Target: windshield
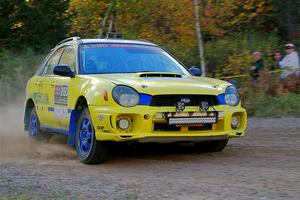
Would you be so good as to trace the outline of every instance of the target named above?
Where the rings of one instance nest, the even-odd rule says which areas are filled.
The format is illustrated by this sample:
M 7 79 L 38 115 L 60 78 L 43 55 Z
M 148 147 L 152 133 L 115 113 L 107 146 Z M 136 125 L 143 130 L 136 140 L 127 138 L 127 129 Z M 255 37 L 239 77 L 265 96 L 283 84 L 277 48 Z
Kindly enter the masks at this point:
M 154 46 L 143 45 L 129 44 L 103 44 L 97 43 L 99 44 L 84 44 L 80 46 L 80 68 L 81 74 L 98 74 L 121 73 L 153 72 L 168 72 L 182 74 L 188 74 L 187 70 L 177 61 L 171 56 L 161 48 Z

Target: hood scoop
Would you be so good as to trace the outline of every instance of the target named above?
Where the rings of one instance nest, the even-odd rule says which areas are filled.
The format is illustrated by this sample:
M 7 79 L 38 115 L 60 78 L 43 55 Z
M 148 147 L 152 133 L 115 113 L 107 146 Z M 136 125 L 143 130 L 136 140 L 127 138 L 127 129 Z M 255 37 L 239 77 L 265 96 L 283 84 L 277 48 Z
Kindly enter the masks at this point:
M 146 78 L 155 77 L 161 77 L 159 78 L 165 77 L 178 78 L 182 78 L 182 75 L 178 74 L 168 73 L 143 73 L 138 76 L 140 77 Z

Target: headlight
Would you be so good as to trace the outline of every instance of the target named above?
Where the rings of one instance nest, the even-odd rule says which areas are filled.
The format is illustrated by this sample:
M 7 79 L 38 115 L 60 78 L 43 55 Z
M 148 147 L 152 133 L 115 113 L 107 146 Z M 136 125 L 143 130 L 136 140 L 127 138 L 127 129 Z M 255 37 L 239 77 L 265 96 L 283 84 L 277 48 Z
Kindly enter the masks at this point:
M 237 106 L 239 104 L 240 100 L 240 96 L 238 91 L 234 86 L 230 86 L 226 88 L 225 95 L 225 100 L 228 105 L 233 106 Z
M 139 94 L 133 89 L 129 87 L 125 86 L 117 86 L 113 89 L 112 94 L 113 98 L 116 102 L 122 106 L 127 107 L 132 107 L 138 104 L 140 100 L 139 98 Z

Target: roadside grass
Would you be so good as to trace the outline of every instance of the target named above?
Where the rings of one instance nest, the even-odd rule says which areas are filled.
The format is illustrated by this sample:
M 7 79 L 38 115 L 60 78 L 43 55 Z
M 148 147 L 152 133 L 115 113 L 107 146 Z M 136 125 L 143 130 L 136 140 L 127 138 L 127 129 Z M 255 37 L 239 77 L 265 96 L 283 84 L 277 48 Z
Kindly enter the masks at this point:
M 242 83 L 244 88 L 242 92 L 242 100 L 243 105 L 247 110 L 248 116 L 265 117 L 284 117 L 289 116 L 300 117 L 300 80 L 298 76 L 290 77 L 286 79 L 282 80 L 278 76 L 266 73 L 262 73 L 258 80 L 250 80 L 247 82 Z
M 247 110 L 247 112 L 249 116 L 263 117 L 288 117 L 286 116 L 300 117 L 300 94 L 288 94 L 287 96 L 283 97 L 270 97 L 263 95 L 261 95 L 255 98 L 252 97 L 244 102 L 244 106 Z

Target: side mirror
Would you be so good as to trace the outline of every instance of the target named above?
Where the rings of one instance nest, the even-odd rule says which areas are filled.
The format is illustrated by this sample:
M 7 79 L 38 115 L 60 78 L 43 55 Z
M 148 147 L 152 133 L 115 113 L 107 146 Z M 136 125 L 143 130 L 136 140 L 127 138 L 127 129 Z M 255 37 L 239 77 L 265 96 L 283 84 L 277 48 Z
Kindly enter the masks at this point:
M 201 76 L 202 74 L 201 68 L 200 70 L 199 68 L 192 66 L 194 67 L 192 67 L 189 69 L 190 73 L 194 76 Z
M 56 75 L 68 77 L 74 78 L 75 76 L 74 72 L 71 70 L 69 66 L 61 65 L 57 65 L 59 66 L 55 66 L 53 73 Z

